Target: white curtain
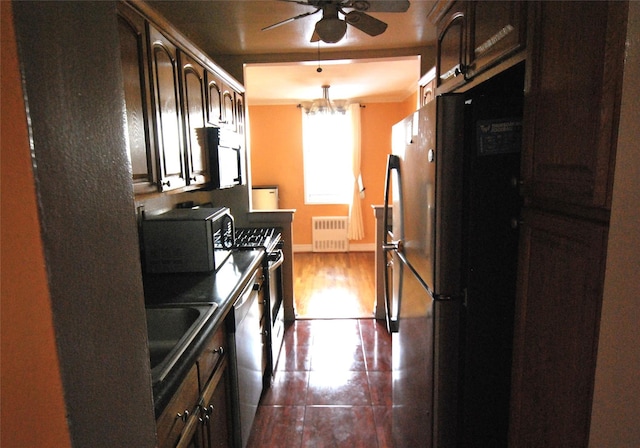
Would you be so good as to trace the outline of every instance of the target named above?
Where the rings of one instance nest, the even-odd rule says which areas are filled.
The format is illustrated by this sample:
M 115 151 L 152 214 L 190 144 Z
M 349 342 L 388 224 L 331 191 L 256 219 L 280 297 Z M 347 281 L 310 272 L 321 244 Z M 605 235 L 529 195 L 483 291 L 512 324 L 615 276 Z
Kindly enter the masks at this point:
M 348 237 L 351 240 L 359 240 L 364 238 L 364 229 L 362 215 L 361 199 L 364 198 L 364 188 L 361 173 L 361 129 L 360 104 L 349 104 L 349 112 L 352 122 L 353 138 L 352 142 L 353 146 L 352 151 L 353 187 L 352 197 L 349 208 L 349 214 Z

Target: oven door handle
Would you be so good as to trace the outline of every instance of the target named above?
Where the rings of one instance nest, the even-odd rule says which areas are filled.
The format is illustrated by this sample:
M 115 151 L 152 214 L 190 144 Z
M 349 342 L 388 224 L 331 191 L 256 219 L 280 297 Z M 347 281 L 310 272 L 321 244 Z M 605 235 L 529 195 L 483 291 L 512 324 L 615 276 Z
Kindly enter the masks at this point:
M 284 260 L 284 256 L 283 251 L 279 249 L 272 252 L 267 255 L 267 259 L 269 263 L 269 270 L 274 270 L 281 266 L 283 264 Z

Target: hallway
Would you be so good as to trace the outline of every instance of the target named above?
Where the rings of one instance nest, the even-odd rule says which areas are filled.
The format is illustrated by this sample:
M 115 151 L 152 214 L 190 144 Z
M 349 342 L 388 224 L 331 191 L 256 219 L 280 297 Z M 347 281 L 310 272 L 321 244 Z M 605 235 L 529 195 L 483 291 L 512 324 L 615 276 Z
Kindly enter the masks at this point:
M 263 447 L 354 447 L 391 447 L 391 339 L 382 321 L 371 319 L 318 319 L 314 320 L 298 320 L 287 328 L 284 344 L 271 387 L 265 391 L 256 416 L 248 446 L 252 448 Z

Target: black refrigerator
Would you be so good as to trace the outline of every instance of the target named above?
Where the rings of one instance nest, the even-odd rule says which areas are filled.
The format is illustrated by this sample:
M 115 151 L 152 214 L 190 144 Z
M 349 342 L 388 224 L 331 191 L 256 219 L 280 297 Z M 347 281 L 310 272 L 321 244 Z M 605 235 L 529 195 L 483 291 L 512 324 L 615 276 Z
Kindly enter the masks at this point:
M 392 420 L 394 447 L 403 447 L 507 447 L 507 438 L 518 237 L 517 224 L 521 203 L 518 191 L 522 120 L 522 70 L 514 69 L 508 78 L 463 94 L 443 94 L 392 128 L 392 154 L 388 157 L 385 191 L 385 222 L 392 222 L 383 243 L 387 261 L 385 280 L 387 324 L 392 335 L 393 391 Z

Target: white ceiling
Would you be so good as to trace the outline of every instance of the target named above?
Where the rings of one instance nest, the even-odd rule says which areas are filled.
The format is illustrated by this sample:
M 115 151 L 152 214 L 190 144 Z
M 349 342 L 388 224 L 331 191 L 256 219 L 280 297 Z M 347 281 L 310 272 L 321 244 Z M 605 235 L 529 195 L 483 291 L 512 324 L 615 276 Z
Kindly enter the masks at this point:
M 366 102 L 402 101 L 416 89 L 420 74 L 419 49 L 434 45 L 435 31 L 427 16 L 435 1 L 412 0 L 406 13 L 370 13 L 374 17 L 387 23 L 389 27 L 382 35 L 372 37 L 350 26 L 345 37 L 337 44 L 311 43 L 310 39 L 316 22 L 321 18 L 321 13 L 306 17 L 267 31 L 261 29 L 276 22 L 313 10 L 307 6 L 280 0 L 155 0 L 148 3 L 214 60 L 240 57 L 245 63 L 244 84 L 247 90 L 246 99 L 248 105 L 269 104 L 289 104 L 322 97 L 321 85 L 331 85 L 329 94 L 332 99 L 351 99 Z M 322 73 L 317 73 L 318 59 L 322 68 Z

